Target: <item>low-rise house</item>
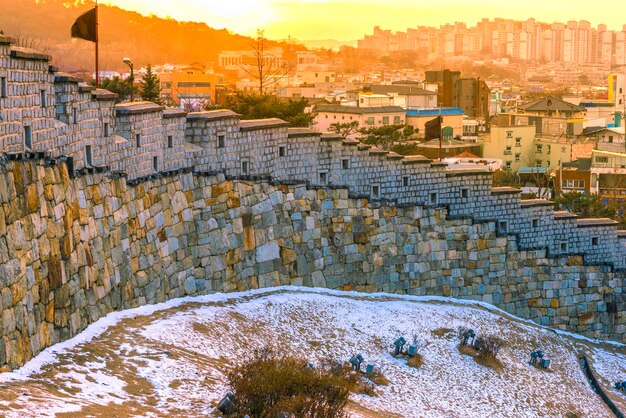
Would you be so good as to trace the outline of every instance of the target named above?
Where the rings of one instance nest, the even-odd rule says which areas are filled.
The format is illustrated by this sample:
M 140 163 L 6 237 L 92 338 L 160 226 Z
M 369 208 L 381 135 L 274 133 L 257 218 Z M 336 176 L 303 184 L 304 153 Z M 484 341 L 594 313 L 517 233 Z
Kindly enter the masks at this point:
M 335 123 L 349 123 L 357 120 L 359 128 L 367 128 L 371 127 L 395 124 L 406 125 L 406 115 L 404 110 L 397 106 L 369 107 L 359 107 L 336 105 L 319 105 L 314 108 L 317 113 L 315 120 L 314 129 L 319 132 L 327 132 L 331 130 L 331 125 Z
M 462 109 L 455 108 L 436 107 L 438 108 L 420 109 L 408 109 L 406 112 L 406 124 L 414 127 L 420 137 L 424 137 L 425 131 L 425 124 L 430 121 L 440 116 L 443 118 L 442 123 L 442 127 L 450 127 L 452 130 L 451 138 L 462 137 L 463 133 L 463 117 L 464 113 Z
M 591 158 L 579 158 L 577 160 L 563 163 L 556 173 L 556 178 L 555 187 L 557 194 L 568 192 L 590 193 L 591 175 Z

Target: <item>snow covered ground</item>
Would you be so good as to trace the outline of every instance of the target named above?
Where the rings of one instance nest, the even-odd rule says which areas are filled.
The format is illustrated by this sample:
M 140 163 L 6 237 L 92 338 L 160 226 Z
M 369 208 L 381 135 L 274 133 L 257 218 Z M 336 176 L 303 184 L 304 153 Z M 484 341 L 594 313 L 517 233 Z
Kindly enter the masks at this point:
M 307 357 L 314 363 L 322 359 L 346 360 L 355 353 L 360 353 L 384 373 L 390 384 L 378 387 L 378 396 L 353 395 L 350 410 L 354 416 L 427 417 L 612 417 L 611 413 L 591 390 L 577 362 L 579 354 L 586 353 L 603 386 L 622 410 L 626 410 L 626 396 L 609 388 L 615 380 L 626 380 L 626 347 L 620 344 L 595 342 L 551 330 L 517 318 L 484 304 L 433 297 L 414 297 L 379 294 L 374 295 L 288 287 L 233 294 L 220 294 L 184 299 L 109 315 L 91 326 L 77 338 L 49 349 L 16 372 L 0 375 L 0 414 L 12 417 L 35 416 L 216 416 L 214 407 L 227 389 L 225 375 L 233 364 L 267 343 Z M 459 326 L 472 327 L 480 335 L 496 335 L 508 341 L 499 357 L 505 367 L 500 372 L 478 364 L 472 358 L 460 353 L 455 331 Z M 416 338 L 426 363 L 416 370 L 390 355 L 393 340 L 400 335 L 411 341 Z M 551 371 L 542 371 L 528 365 L 529 352 L 538 347 L 552 360 Z

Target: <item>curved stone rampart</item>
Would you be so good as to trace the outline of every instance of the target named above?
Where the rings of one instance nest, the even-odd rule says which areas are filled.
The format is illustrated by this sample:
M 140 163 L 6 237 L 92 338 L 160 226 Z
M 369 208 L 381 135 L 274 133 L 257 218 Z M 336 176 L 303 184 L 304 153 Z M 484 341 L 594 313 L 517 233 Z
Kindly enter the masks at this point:
M 497 233 L 495 223 L 448 217 L 445 209 L 416 206 L 393 206 L 349 196 L 348 189 L 308 188 L 303 184 L 290 186 L 259 181 L 227 180 L 224 175 L 177 174 L 128 185 L 126 179 L 97 173 L 70 178 L 67 165 L 48 160 L 8 161 L 0 171 L 0 293 L 2 325 L 0 344 L 0 367 L 4 370 L 17 368 L 49 345 L 71 338 L 106 313 L 187 295 L 197 295 L 215 291 L 232 291 L 289 284 L 354 290 L 446 296 L 487 301 L 510 312 L 548 326 L 625 342 L 626 322 L 623 273 L 606 266 L 586 264 L 582 256 L 549 256 L 546 250 L 521 250 L 516 236 Z

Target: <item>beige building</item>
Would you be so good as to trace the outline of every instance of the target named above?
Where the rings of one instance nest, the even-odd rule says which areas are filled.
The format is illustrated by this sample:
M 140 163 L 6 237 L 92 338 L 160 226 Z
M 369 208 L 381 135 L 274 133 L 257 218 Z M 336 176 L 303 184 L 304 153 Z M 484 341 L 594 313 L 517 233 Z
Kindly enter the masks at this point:
M 535 126 L 518 126 L 512 125 L 500 126 L 492 125 L 490 135 L 486 135 L 483 150 L 483 157 L 488 158 L 497 158 L 503 161 L 502 168 L 516 172 L 522 167 L 535 165 Z
M 313 129 L 319 132 L 326 132 L 330 131 L 330 126 L 335 123 L 349 123 L 354 121 L 358 122 L 360 128 L 366 128 L 385 125 L 398 124 L 406 125 L 406 119 L 405 112 L 402 108 L 395 106 L 373 107 L 361 107 L 334 105 L 319 105 L 314 109 L 317 113 Z

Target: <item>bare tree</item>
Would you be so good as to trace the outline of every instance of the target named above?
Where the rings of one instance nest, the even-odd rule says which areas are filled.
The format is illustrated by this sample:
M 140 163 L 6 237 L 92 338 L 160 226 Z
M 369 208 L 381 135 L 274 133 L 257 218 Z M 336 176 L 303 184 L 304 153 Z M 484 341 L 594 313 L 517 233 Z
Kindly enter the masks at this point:
M 263 29 L 257 29 L 257 37 L 255 41 L 254 58 L 254 66 L 250 69 L 245 66 L 242 67 L 243 71 L 258 82 L 258 90 L 261 95 L 267 93 L 268 89 L 276 87 L 276 83 L 288 75 L 289 71 L 293 68 L 292 62 L 284 61 L 281 62 L 280 58 L 268 53 L 266 42 Z

